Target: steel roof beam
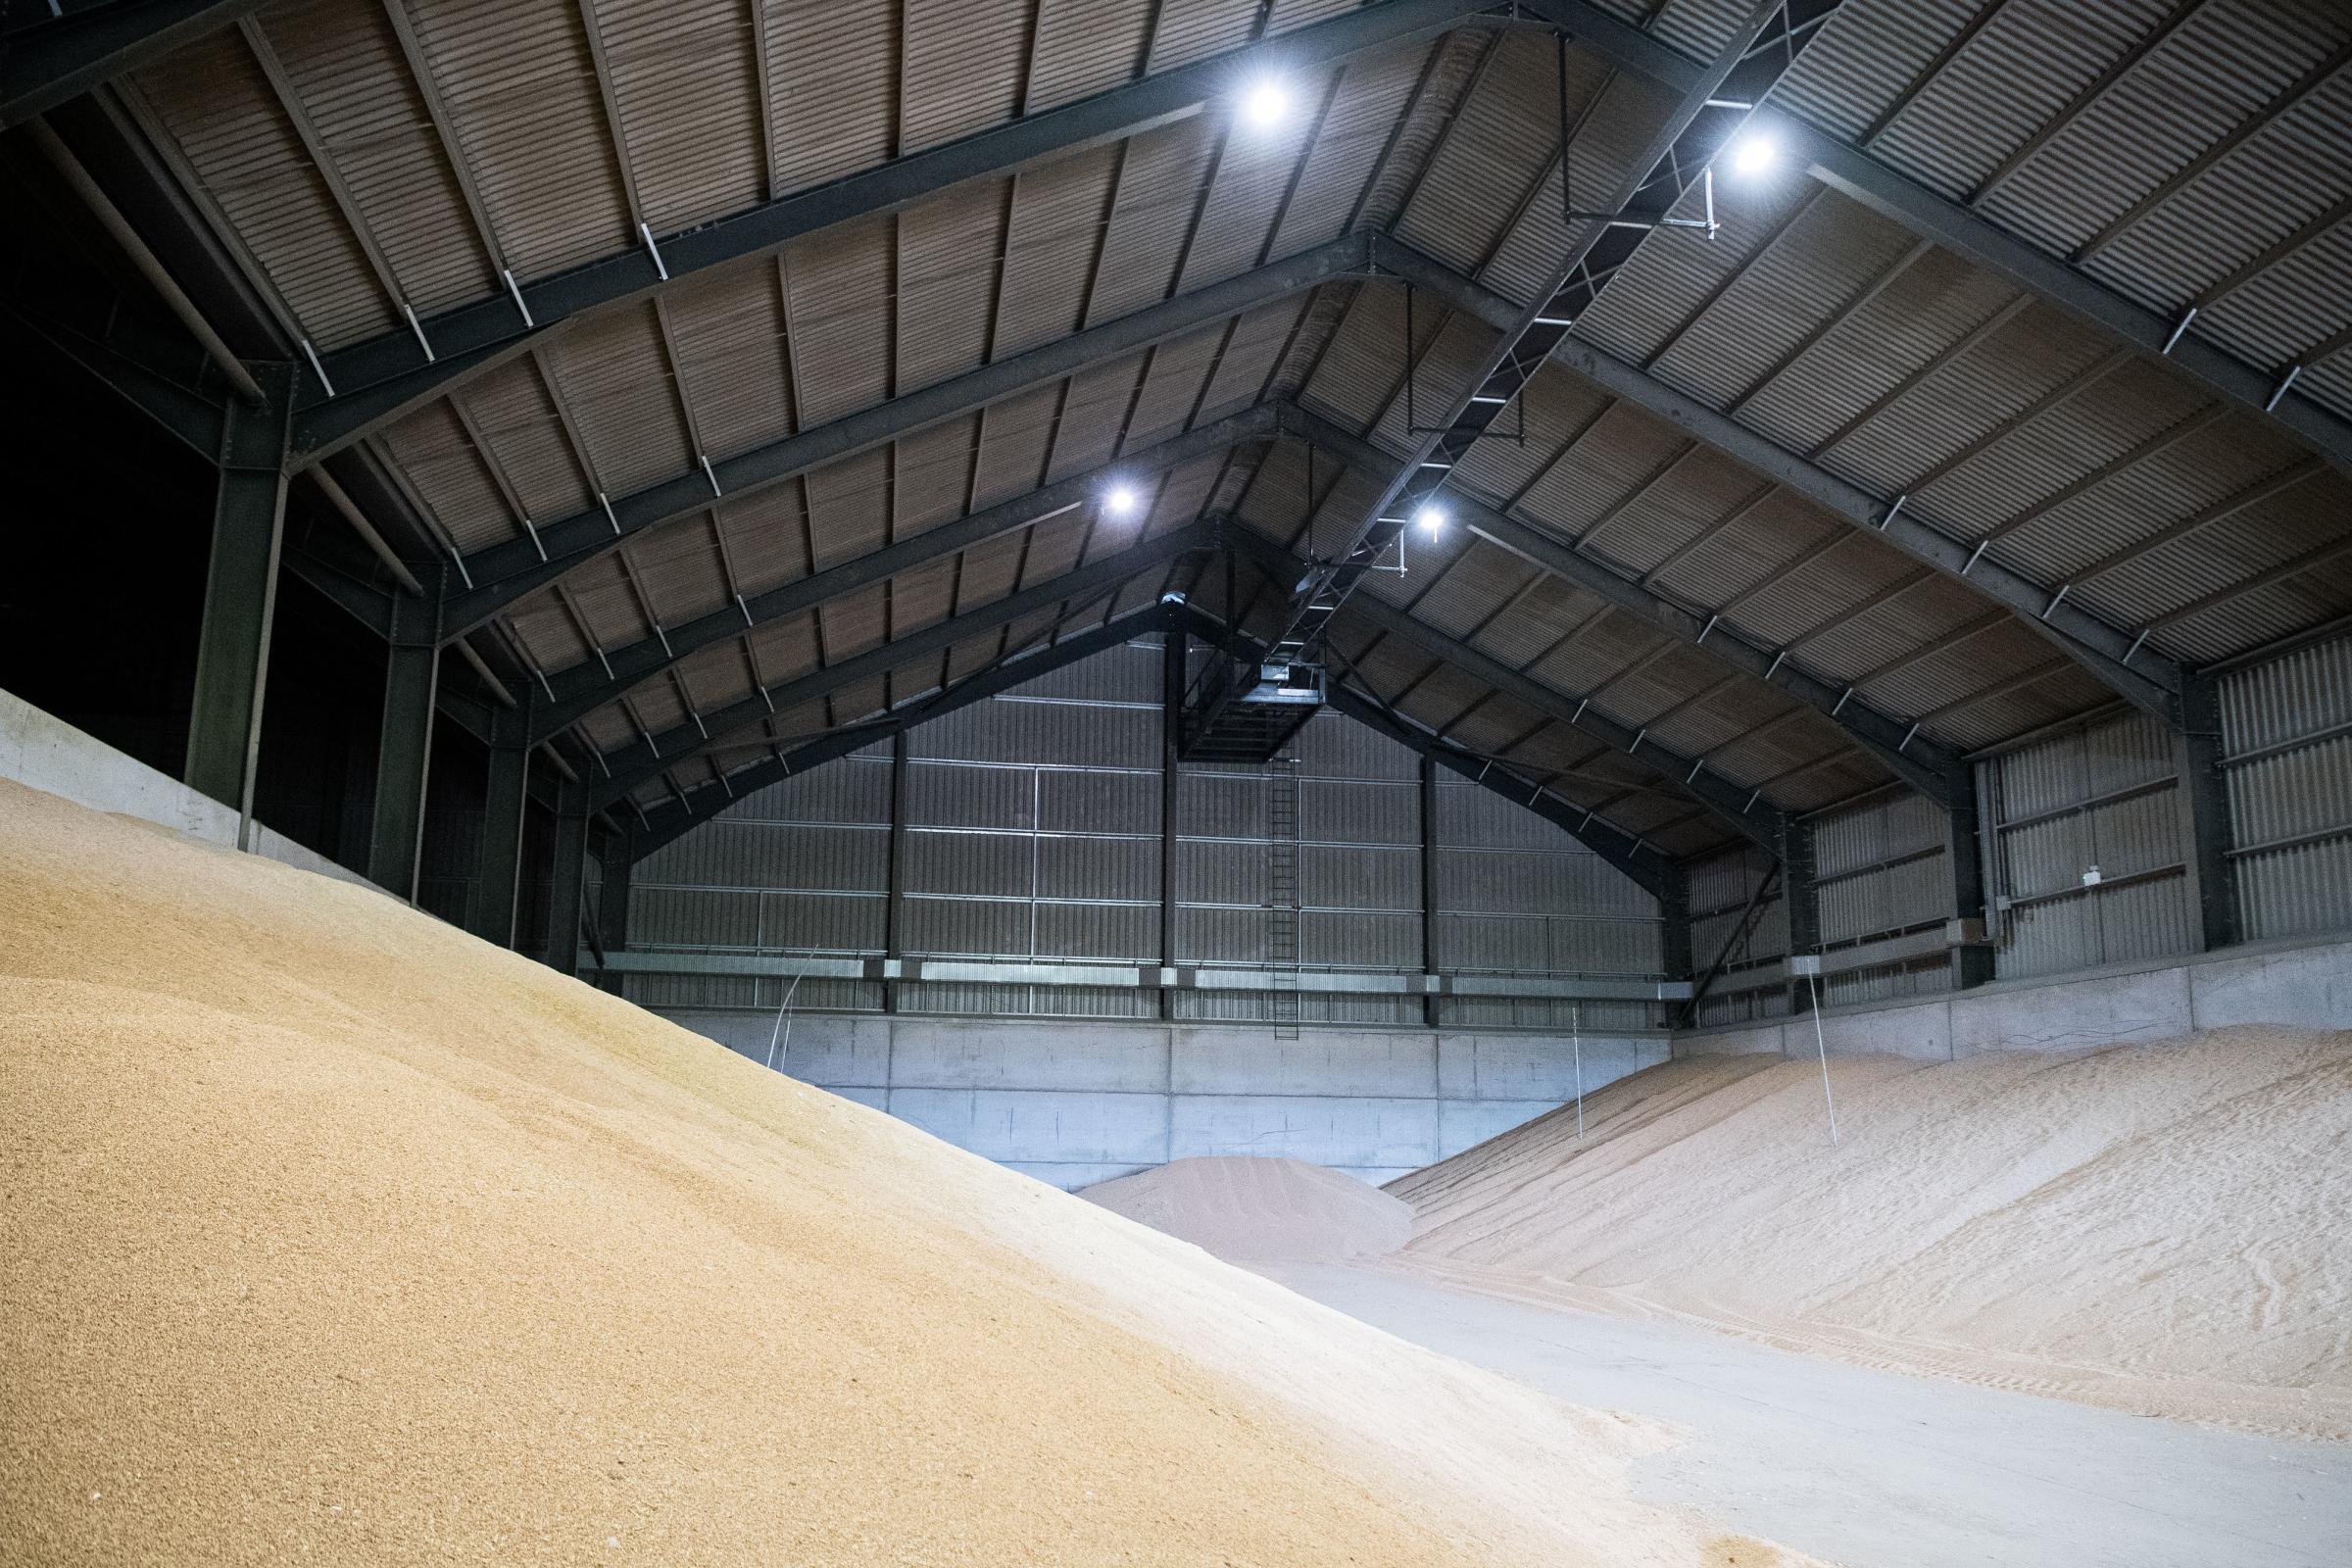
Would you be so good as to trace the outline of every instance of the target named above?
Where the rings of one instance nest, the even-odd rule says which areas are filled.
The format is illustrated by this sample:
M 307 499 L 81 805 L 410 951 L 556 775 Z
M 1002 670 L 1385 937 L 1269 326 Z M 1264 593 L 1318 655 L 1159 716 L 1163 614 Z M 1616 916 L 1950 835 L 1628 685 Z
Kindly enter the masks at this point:
M 663 634 L 607 651 L 604 657 L 548 678 L 548 701 L 534 710 L 530 742 L 546 740 L 706 647 L 749 634 L 755 628 L 814 610 L 824 603 L 1088 504 L 1112 473 L 1142 477 L 1275 433 L 1275 407 L 1262 405 L 1115 459 L 1107 463 L 678 625 Z
M 306 447 L 357 438 L 349 433 L 448 391 L 513 352 L 527 338 L 592 309 L 656 292 L 712 268 L 773 251 L 820 229 L 898 210 L 968 180 L 1004 173 L 1188 118 L 1260 74 L 1303 74 L 1359 53 L 1442 30 L 1489 8 L 1494 0 L 1375 0 L 1335 17 L 1065 105 L 671 235 L 656 237 L 651 247 L 635 245 L 548 279 L 514 283 L 515 290 L 433 317 L 420 324 L 438 359 L 428 360 L 415 335 L 391 331 L 330 355 L 323 364 L 332 394 L 307 374 L 297 428 Z M 357 395 L 370 397 L 365 418 L 335 413 Z
M 1136 574 L 1194 551 L 1213 548 L 1223 535 L 1218 523 L 1198 522 L 1121 550 L 999 600 L 850 658 L 765 688 L 752 697 L 691 722 L 599 758 L 605 776 L 593 786 L 592 803 L 598 809 L 618 803 L 676 764 L 709 751 L 735 734 L 858 681 L 880 675 L 948 650 L 970 637 L 993 631 L 1037 611 L 1119 589 Z
M 1598 387 L 1680 427 L 1684 432 L 1795 493 L 2006 610 L 2131 703 L 2178 727 L 2180 670 L 2169 658 L 2140 647 L 2117 628 L 1965 543 L 1922 521 L 1683 392 L 1579 339 L 1568 338 L 1554 352 L 1552 359 Z
M 1553 794 L 1510 765 L 1480 755 L 1414 723 L 1376 699 L 1337 683 L 1326 689 L 1326 703 L 1336 710 L 1557 826 L 1662 903 L 1674 898 L 1680 882 L 1675 861 L 1656 846 Z M 1175 612 L 1175 621 L 1195 635 L 1243 659 L 1263 659 L 1264 645 L 1198 607 L 1188 605 Z M 1614 836 L 1615 841 L 1593 830 L 1597 827 Z
M 1804 670 L 1776 650 L 1768 650 L 1667 599 L 1606 564 L 1457 490 L 1448 499 L 1466 529 L 1553 575 L 1578 585 L 1687 646 L 1701 649 L 1724 665 L 1761 681 L 1820 712 L 1903 782 L 1947 808 L 1966 789 L 1966 761 L 1949 748 L 1842 689 Z M 1352 466 L 1391 466 L 1396 459 L 1306 411 L 1286 405 L 1279 414 L 1284 430 L 1336 455 Z
M 1116 617 L 1099 627 L 996 663 L 946 686 L 928 699 L 909 702 L 874 720 L 846 726 L 725 777 L 686 792 L 683 799 L 664 803 L 662 810 L 628 838 L 632 860 L 641 858 L 723 812 L 746 793 L 799 774 L 1120 645 L 1138 635 L 1170 626 L 1171 607 L 1154 604 Z
M 161 57 L 258 9 L 259 0 L 145 0 L 87 8 L 25 27 L 10 36 L 0 57 L 0 128 L 10 127 Z
M 1182 333 L 1328 282 L 1366 274 L 1369 241 L 1360 232 L 1097 325 L 934 385 L 714 463 L 708 473 L 700 466 L 628 496 L 612 498 L 610 514 L 601 506 L 535 527 L 535 539 L 516 539 L 466 557 L 466 570 L 477 586 L 451 599 L 445 609 L 445 636 L 467 632 L 531 594 L 649 529 L 697 514 L 719 501 L 756 492 L 811 468 Z
M 2175 333 L 2178 324 L 1880 162 L 1777 107 L 1759 108 L 1751 123 L 1815 178 L 1923 238 L 1928 238 L 2115 339 L 2150 356 L 2168 360 L 2213 394 L 2278 425 L 2346 473 L 2352 473 L 2352 424 L 2313 400 L 2280 386 L 2295 366 L 2265 372 L 2191 332 Z
M 1705 763 L 1671 750 L 1594 710 L 1590 697 L 1561 693 L 1372 595 L 1349 599 L 1347 611 L 1381 632 L 1418 645 L 1427 653 L 1539 713 L 1580 731 L 1662 774 L 1671 787 L 1696 801 L 1740 835 L 1777 854 L 1786 824 L 1784 813 L 1756 792 L 1707 768 Z M 1231 533 L 1231 544 L 1262 561 L 1280 580 L 1302 580 L 1313 568 L 1281 545 L 1253 531 L 1237 527 Z

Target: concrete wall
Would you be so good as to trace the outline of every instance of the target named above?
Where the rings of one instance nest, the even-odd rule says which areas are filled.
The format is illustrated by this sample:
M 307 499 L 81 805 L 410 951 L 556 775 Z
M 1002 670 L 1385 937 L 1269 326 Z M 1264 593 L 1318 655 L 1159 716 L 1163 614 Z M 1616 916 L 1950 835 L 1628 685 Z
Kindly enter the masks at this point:
M 2352 1030 L 2352 942 L 2245 946 L 2188 959 L 2167 959 L 1984 986 L 1969 991 L 1873 1006 L 1823 1010 L 1819 1048 L 1811 1016 L 1678 1034 L 1673 1039 L 1674 1055 L 1759 1053 L 1810 1055 L 1823 1046 L 1832 1054 L 1878 1053 L 1939 1060 L 1995 1051 L 2068 1050 L 2120 1042 L 2151 1042 L 2226 1025 L 2265 1023 Z
M 208 844 L 234 849 L 237 840 L 238 812 L 0 689 L 0 775 L 96 809 L 129 816 L 166 826 Z M 287 864 L 364 886 L 372 883 L 257 822 L 252 852 Z
M 1296 1040 L 1275 1039 L 1264 1024 L 1221 1025 L 1131 1021 L 955 1020 L 812 1014 L 796 1017 L 778 1067 L 796 1077 L 898 1116 L 946 1140 L 1060 1187 L 1073 1188 L 1191 1155 L 1285 1154 L 1380 1182 L 1443 1158 L 1559 1105 L 1576 1094 L 1576 1053 L 1567 1037 L 1302 1026 Z M 765 1059 L 777 1021 L 773 1010 L 662 1008 L 663 1015 L 756 1059 Z M 1581 1042 L 1586 1091 L 1667 1059 L 1666 1038 L 1620 1036 Z

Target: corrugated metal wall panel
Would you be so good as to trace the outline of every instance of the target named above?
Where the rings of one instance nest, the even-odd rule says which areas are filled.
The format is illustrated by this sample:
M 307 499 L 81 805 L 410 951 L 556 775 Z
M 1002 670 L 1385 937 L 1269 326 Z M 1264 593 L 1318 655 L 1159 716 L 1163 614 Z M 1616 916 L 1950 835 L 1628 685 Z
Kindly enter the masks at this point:
M 2229 672 L 2220 681 L 2225 774 L 2230 809 L 2234 868 L 2246 937 L 2257 941 L 2352 928 L 2352 638 L 2338 635 Z

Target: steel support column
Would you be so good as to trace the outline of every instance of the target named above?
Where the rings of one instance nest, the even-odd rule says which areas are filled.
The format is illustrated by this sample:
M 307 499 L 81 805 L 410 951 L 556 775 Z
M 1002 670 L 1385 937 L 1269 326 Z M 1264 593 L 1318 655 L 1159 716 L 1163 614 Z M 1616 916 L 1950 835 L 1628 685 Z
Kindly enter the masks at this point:
M 478 847 L 476 875 L 467 923 L 474 935 L 508 949 L 514 946 L 530 751 L 515 742 L 514 720 L 522 716 L 522 710 L 501 710 L 493 718 L 489 741 L 484 821 Z
M 903 728 L 892 735 L 884 941 L 885 958 L 904 957 L 905 924 L 904 913 L 906 872 L 906 789 L 908 765 L 906 732 Z M 883 1011 L 895 1014 L 900 1000 L 896 983 L 886 980 L 881 983 Z
M 414 901 L 421 847 L 438 670 L 438 649 L 429 644 L 419 646 L 395 644 L 388 655 L 367 875 L 378 886 L 402 899 Z
M 1438 797 L 1437 762 L 1425 754 L 1419 760 L 1418 782 L 1420 845 L 1419 867 L 1420 887 L 1419 896 L 1421 966 L 1425 973 L 1439 973 L 1436 937 L 1437 837 L 1436 821 Z M 1430 993 L 1422 998 L 1424 1024 L 1435 1030 L 1441 1023 L 1442 998 Z
M 1176 837 L 1183 710 L 1187 679 L 1187 637 L 1182 625 L 1171 623 L 1163 634 L 1162 696 L 1163 714 L 1160 794 L 1159 897 L 1158 963 L 1165 969 L 1177 965 L 1177 875 Z M 1174 989 L 1162 987 L 1158 1001 L 1160 1017 L 1172 1020 L 1176 1014 Z
M 258 406 L 231 402 L 224 413 L 217 497 L 183 780 L 189 785 L 240 812 L 240 847 L 249 832 L 283 523 L 291 370 L 282 365 L 256 368 L 268 397 Z
M 608 959 L 627 949 L 631 882 L 636 855 L 633 832 L 622 831 L 608 835 L 600 850 L 602 879 L 597 906 L 597 930 Z M 602 980 L 603 988 L 616 995 L 622 994 L 622 977 L 617 970 L 609 968 Z
M 1963 921 L 1983 921 L 1987 934 L 1991 928 L 1985 886 L 1982 819 L 1976 786 L 1976 766 L 1966 765 L 1960 779 L 1966 786 L 1966 794 L 1947 809 L 1949 854 L 1953 883 L 1955 916 Z M 1966 943 L 1952 948 L 1951 976 L 1953 989 L 1967 989 L 1989 982 L 1995 977 L 1995 951 L 1988 940 L 1983 943 Z
M 589 804 L 585 782 L 564 780 L 558 786 L 551 859 L 552 879 L 544 953 L 545 961 L 565 975 L 575 975 L 582 936 L 582 915 Z
M 2191 880 L 2191 896 L 2198 909 L 2201 947 L 2209 952 L 2243 941 L 2241 909 L 2230 852 L 2232 842 L 2231 819 L 2226 779 L 2222 765 L 2223 742 L 2217 679 L 2208 673 L 2193 673 L 2183 690 L 2184 725 L 2176 742 L 2181 814 L 2180 831 Z
M 1786 820 L 1780 857 L 1788 920 L 1788 950 L 1791 958 L 1788 999 L 1790 1015 L 1800 1014 L 1812 1008 L 1817 980 L 1793 974 L 1795 957 L 1818 956 L 1821 946 L 1819 896 L 1813 826 L 1809 820 L 1792 817 Z
M 1661 967 L 1666 980 L 1694 980 L 1690 901 L 1690 877 L 1687 867 L 1677 864 L 1657 899 L 1661 930 Z

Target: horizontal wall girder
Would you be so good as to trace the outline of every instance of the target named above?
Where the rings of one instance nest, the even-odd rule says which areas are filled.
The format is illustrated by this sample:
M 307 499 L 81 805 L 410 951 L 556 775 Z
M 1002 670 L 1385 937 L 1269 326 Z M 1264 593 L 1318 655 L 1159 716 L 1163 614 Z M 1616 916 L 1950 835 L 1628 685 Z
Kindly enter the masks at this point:
M 708 474 L 701 466 L 609 504 L 535 527 L 535 537 L 511 541 L 467 557 L 467 570 L 477 587 L 449 601 L 443 619 L 443 636 L 459 636 L 569 571 L 601 558 L 648 529 L 706 512 L 718 500 L 753 493 L 812 468 L 1171 337 L 1330 281 L 1365 275 L 1370 243 L 1357 233 L 1078 332 L 930 387 L 712 464 Z
M 617 973 L 987 984 L 1070 986 L 1091 989 L 1157 989 L 1218 991 L 1265 991 L 1280 985 L 1314 994 L 1375 996 L 1432 996 L 1652 1002 L 1689 1000 L 1690 981 L 1594 976 L 1554 977 L 1487 974 L 1322 972 L 1306 969 L 1277 971 L 1226 965 L 1121 964 L 950 958 L 728 954 L 633 950 L 607 954 L 604 966 Z
M 1004 173 L 1186 118 L 1264 74 L 1301 75 L 1359 53 L 1442 30 L 1486 9 L 1491 0 L 1376 0 L 1328 19 L 1050 110 L 676 233 L 654 237 L 550 278 L 513 281 L 514 291 L 426 318 L 415 334 L 398 330 L 337 352 L 323 362 L 332 395 L 312 376 L 306 380 L 297 445 L 329 451 L 407 410 L 447 392 L 515 352 L 526 338 L 596 308 L 673 286 L 708 270 L 780 249 L 818 230 L 898 210 L 967 180 Z M 434 348 L 429 360 L 417 337 Z
M 998 629 L 1036 611 L 1116 590 L 1137 573 L 1218 544 L 1223 532 L 1215 522 L 1200 522 L 1132 545 L 988 605 L 767 688 L 753 697 L 600 759 L 606 776 L 593 785 L 592 805 L 599 808 L 614 805 L 675 765 L 780 712 L 947 650 L 971 637 Z

